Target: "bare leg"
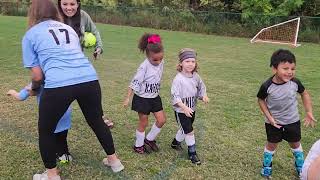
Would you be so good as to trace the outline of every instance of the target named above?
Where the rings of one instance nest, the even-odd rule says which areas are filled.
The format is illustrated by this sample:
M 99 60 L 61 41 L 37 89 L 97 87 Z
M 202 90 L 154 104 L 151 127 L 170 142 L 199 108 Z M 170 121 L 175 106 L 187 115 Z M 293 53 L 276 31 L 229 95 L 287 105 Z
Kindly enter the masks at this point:
M 160 128 L 166 123 L 166 118 L 165 114 L 163 110 L 159 111 L 154 113 L 154 117 L 156 118 L 156 125 L 159 129 Z
M 147 127 L 148 123 L 148 115 L 142 114 L 143 113 L 138 113 L 139 119 L 139 121 L 137 129 L 139 132 L 144 132 L 146 127 Z

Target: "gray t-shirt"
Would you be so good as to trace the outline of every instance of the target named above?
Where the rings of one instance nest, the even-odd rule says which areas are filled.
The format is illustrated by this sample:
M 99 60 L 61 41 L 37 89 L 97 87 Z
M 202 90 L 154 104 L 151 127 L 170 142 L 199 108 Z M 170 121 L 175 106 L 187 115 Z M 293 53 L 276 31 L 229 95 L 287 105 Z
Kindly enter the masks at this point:
M 180 72 L 175 77 L 172 83 L 171 92 L 171 98 L 173 107 L 176 112 L 183 113 L 183 111 L 180 107 L 176 105 L 177 103 L 182 102 L 187 106 L 195 111 L 196 109 L 197 98 L 202 99 L 204 95 L 205 97 L 206 95 L 206 87 L 199 75 L 198 73 L 194 72 L 192 77 L 188 77 L 184 75 L 184 74 Z
M 164 60 L 158 65 L 156 66 L 150 63 L 148 59 L 145 59 L 144 61 L 139 67 L 129 86 L 134 92 L 137 95 L 144 98 L 154 98 L 158 96 L 160 90 L 161 80 L 163 72 L 163 68 Z
M 296 94 L 299 93 L 303 93 L 305 89 L 301 82 L 297 78 L 293 78 L 293 79 L 285 83 L 281 84 L 277 84 L 273 82 L 272 77 L 262 84 L 258 93 L 257 97 L 266 101 L 268 109 L 275 120 L 281 125 L 285 125 L 289 124 L 294 123 L 300 120 L 299 115 L 298 108 L 298 104 Z M 269 123 L 266 117 L 264 122 Z

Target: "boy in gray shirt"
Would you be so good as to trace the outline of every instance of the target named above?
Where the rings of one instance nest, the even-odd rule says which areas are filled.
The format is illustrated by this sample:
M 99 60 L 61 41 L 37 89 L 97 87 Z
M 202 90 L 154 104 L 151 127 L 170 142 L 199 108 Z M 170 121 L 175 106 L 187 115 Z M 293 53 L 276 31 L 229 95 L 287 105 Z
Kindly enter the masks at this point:
M 301 134 L 300 119 L 298 109 L 298 103 L 296 97 L 297 91 L 301 96 L 305 112 L 306 110 L 305 125 L 307 126 L 311 125 L 313 128 L 315 120 L 312 111 L 311 99 L 307 91 L 299 80 L 295 76 L 296 60 L 294 55 L 288 50 L 279 49 L 272 54 L 270 66 L 275 74 L 262 84 L 257 95 L 260 108 L 265 117 L 265 125 L 267 137 L 267 142 L 264 149 L 263 164 L 261 171 L 261 176 L 270 177 L 272 173 L 272 158 L 278 143 L 282 141 L 282 139 L 286 140 L 289 144 L 295 158 L 295 167 L 298 174 L 300 176 L 304 160 L 304 156 L 301 144 L 300 145 Z

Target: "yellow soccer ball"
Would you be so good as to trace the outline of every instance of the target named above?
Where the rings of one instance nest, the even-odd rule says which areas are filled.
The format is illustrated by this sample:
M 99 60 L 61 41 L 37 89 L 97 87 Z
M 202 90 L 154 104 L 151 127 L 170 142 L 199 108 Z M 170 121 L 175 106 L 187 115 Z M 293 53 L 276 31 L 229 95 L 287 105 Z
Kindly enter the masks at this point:
M 95 46 L 96 44 L 96 38 L 93 34 L 89 32 L 85 32 L 84 34 L 83 41 L 82 43 L 85 48 L 89 48 Z

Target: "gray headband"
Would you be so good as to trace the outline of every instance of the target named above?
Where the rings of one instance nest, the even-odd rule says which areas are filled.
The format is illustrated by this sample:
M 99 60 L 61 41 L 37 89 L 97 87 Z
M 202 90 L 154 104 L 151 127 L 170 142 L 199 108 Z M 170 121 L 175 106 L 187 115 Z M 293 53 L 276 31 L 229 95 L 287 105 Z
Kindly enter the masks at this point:
M 196 53 L 193 51 L 186 51 L 182 53 L 179 55 L 179 58 L 180 62 L 181 62 L 186 59 L 191 58 L 197 59 L 196 58 Z

